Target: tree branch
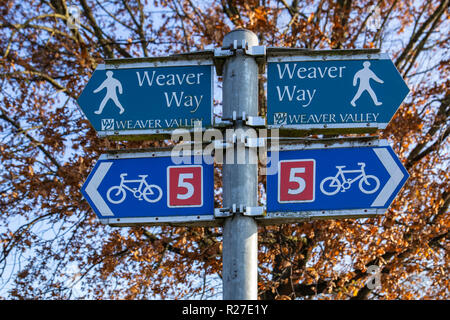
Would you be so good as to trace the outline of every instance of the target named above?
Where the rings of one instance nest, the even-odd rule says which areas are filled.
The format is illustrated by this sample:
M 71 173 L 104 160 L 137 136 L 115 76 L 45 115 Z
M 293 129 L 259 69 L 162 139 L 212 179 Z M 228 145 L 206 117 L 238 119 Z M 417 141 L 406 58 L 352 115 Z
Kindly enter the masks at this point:
M 0 107 L 1 115 L 0 113 L 0 118 L 6 121 L 12 125 L 16 130 L 19 133 L 23 134 L 26 138 L 30 140 L 30 142 L 42 152 L 57 168 L 59 170 L 61 166 L 60 165 L 58 161 L 43 147 L 41 143 L 34 138 L 25 130 L 23 130 L 19 123 L 15 122 L 14 120 L 9 117 L 4 109 Z
M 103 33 L 101 29 L 98 25 L 94 17 L 91 9 L 86 2 L 86 0 L 80 0 L 80 3 L 83 9 L 85 16 L 88 20 L 89 24 L 90 24 L 94 31 L 94 33 L 98 40 L 104 52 L 105 57 L 109 58 L 110 59 L 114 58 L 114 55 L 112 50 L 109 45 L 105 44 L 105 38 L 103 37 Z

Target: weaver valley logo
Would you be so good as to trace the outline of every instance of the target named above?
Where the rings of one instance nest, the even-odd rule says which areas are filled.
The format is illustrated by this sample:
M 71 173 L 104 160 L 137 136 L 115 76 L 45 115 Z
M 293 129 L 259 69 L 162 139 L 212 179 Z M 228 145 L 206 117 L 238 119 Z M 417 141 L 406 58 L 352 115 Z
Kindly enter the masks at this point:
M 287 113 L 285 112 L 277 112 L 279 113 L 274 113 L 274 124 L 279 125 L 283 125 L 287 124 Z
M 104 130 L 114 130 L 114 119 L 102 119 L 101 122 L 101 129 Z

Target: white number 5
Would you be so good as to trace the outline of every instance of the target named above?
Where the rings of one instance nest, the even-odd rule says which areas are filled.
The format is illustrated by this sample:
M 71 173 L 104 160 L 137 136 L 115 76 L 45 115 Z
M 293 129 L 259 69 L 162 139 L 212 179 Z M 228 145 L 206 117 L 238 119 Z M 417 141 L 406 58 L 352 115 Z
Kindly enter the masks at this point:
M 302 193 L 304 191 L 306 187 L 306 183 L 304 179 L 300 177 L 296 176 L 296 174 L 301 173 L 305 173 L 305 168 L 290 168 L 289 182 L 294 182 L 298 184 L 298 188 L 294 189 L 288 189 L 288 194 L 289 194 L 293 195 Z
M 178 183 L 178 187 L 182 187 L 187 189 L 187 192 L 183 194 L 177 194 L 176 198 L 180 200 L 185 200 L 191 198 L 194 193 L 194 186 L 190 183 L 183 180 L 188 179 L 192 179 L 193 177 L 193 173 L 180 173 L 179 176 Z

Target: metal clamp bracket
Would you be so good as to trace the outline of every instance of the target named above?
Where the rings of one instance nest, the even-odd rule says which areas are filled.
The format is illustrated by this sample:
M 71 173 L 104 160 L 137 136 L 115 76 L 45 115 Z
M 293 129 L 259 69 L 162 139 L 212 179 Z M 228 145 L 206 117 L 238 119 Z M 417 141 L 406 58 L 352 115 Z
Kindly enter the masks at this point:
M 234 56 L 237 50 L 239 49 L 243 50 L 246 55 L 257 57 L 262 57 L 266 55 L 266 46 L 249 46 L 247 41 L 243 40 L 240 42 L 236 40 L 234 40 L 232 44 L 229 48 L 222 48 L 214 49 L 214 57 L 217 58 L 224 58 L 232 56 Z
M 256 61 L 258 65 L 259 73 L 261 74 L 265 72 L 266 52 L 266 46 L 253 46 L 249 47 L 247 41 L 243 40 L 240 42 L 234 40 L 232 45 L 228 48 L 222 48 L 214 49 L 214 63 L 216 68 L 216 72 L 218 76 L 222 76 L 223 72 L 223 66 L 226 58 L 230 57 L 235 55 L 237 50 L 239 49 L 243 50 L 246 55 L 255 57 Z
M 235 144 L 239 143 L 244 144 L 245 147 L 251 148 L 255 148 L 264 147 L 266 144 L 266 139 L 264 138 L 250 137 L 245 135 L 241 135 L 239 140 L 238 141 L 237 136 L 234 132 L 230 140 L 222 141 L 224 140 L 214 140 L 214 149 L 224 149 L 233 147 Z
M 215 218 L 226 218 L 232 216 L 236 213 L 240 213 L 244 215 L 245 216 L 251 216 L 255 217 L 260 216 L 264 216 L 265 209 L 266 208 L 262 206 L 260 207 L 251 207 L 243 205 L 242 204 L 238 206 L 234 203 L 231 208 L 215 208 L 214 210 L 214 214 Z

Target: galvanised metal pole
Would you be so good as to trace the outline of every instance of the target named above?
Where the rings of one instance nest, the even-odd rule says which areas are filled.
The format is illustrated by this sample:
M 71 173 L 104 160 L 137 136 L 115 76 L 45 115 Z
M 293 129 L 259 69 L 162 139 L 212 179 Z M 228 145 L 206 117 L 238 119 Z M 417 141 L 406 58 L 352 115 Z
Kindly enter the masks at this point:
M 257 252 L 258 248 L 257 235 L 257 224 L 254 218 L 242 215 L 239 211 L 225 220 L 223 235 L 223 299 L 242 300 L 257 300 Z M 222 48 L 229 49 L 234 47 L 236 54 L 226 59 L 223 70 L 223 119 L 232 119 L 234 111 L 237 118 L 242 117 L 243 112 L 249 116 L 258 116 L 258 66 L 254 57 L 245 54 L 245 46 L 251 47 L 259 45 L 257 37 L 253 32 L 243 29 L 237 29 L 227 34 L 224 38 Z M 257 163 L 249 163 L 249 159 L 256 159 L 256 148 L 241 148 L 234 144 L 234 163 L 227 163 L 229 159 L 225 159 L 223 167 L 223 207 L 228 208 L 244 206 L 257 207 L 258 170 Z M 236 120 L 233 128 L 245 130 L 249 129 L 242 120 Z M 243 159 L 244 155 L 247 163 L 239 165 L 238 160 Z

